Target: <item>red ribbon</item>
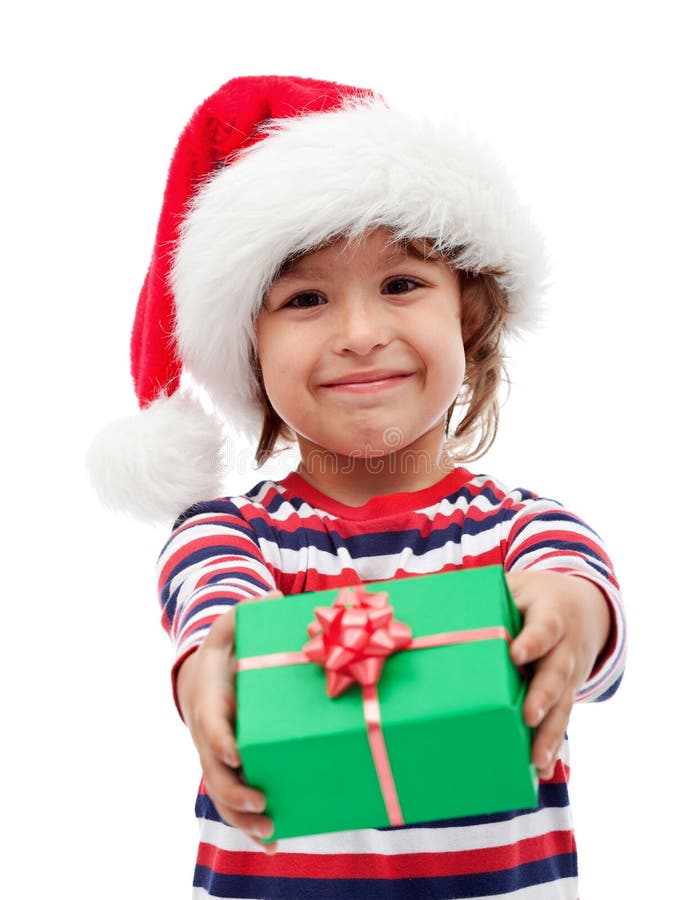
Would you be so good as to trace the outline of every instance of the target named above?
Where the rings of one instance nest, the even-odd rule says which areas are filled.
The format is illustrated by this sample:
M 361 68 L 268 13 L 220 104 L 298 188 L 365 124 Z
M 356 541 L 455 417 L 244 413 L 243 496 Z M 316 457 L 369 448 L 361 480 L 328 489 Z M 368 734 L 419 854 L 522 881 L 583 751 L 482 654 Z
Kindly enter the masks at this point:
M 337 697 L 353 683 L 359 683 L 362 688 L 364 716 L 373 759 L 390 824 L 394 826 L 404 824 L 382 729 L 377 687 L 387 657 L 400 650 L 416 650 L 491 639 L 503 639 L 510 644 L 511 638 L 506 628 L 501 626 L 449 632 L 414 638 L 406 624 L 394 619 L 386 592 L 369 593 L 362 584 L 352 589 L 342 588 L 331 607 L 317 607 L 315 611 L 316 621 L 307 626 L 310 639 L 300 652 L 283 652 L 237 659 L 236 672 L 262 668 L 315 662 L 325 667 L 327 691 L 330 697 Z

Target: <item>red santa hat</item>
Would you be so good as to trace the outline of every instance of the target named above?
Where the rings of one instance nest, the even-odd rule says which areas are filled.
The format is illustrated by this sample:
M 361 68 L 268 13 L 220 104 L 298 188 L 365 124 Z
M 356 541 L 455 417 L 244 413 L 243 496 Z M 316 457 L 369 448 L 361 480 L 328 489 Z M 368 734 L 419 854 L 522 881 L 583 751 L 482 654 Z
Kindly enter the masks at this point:
M 259 437 L 262 416 L 253 368 L 254 320 L 263 297 L 281 264 L 290 256 L 314 249 L 337 235 L 352 236 L 379 226 L 389 227 L 397 239 L 428 238 L 437 250 L 453 256 L 457 267 L 473 273 L 491 267 L 509 302 L 508 333 L 520 331 L 534 322 L 544 274 L 542 242 L 504 170 L 479 141 L 452 124 L 438 124 L 389 108 L 374 92 L 314 79 L 269 76 L 236 78 L 221 87 L 198 108 L 181 135 L 171 163 L 150 266 L 138 302 L 132 336 L 132 374 L 142 414 L 110 425 L 95 440 L 87 461 L 103 502 L 148 520 L 171 519 L 192 503 L 219 494 L 222 420 L 251 440 Z M 187 380 L 192 389 L 177 390 Z

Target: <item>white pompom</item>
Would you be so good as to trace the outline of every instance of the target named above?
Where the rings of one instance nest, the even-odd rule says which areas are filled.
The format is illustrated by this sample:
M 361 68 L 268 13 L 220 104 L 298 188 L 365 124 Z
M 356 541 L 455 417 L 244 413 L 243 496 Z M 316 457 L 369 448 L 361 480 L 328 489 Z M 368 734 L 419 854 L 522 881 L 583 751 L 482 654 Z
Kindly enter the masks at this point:
M 219 495 L 222 439 L 221 426 L 217 419 L 205 411 L 199 402 L 191 397 L 177 393 L 169 397 L 162 396 L 136 415 L 111 423 L 97 435 L 88 452 L 86 461 L 93 484 L 102 502 L 111 509 L 127 513 L 147 522 L 171 522 L 190 505 Z

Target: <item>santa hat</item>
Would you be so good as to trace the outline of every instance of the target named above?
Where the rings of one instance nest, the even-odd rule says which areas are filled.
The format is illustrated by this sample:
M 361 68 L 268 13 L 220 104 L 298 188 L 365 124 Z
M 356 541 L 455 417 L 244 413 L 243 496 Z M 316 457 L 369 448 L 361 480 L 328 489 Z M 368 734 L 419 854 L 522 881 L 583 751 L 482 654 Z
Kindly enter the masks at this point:
M 254 317 L 275 274 L 286 258 L 318 247 L 334 237 L 358 235 L 371 228 L 386 226 L 400 239 L 427 238 L 437 250 L 452 256 L 457 267 L 473 273 L 492 268 L 510 306 L 506 332 L 518 332 L 534 323 L 544 274 L 542 242 L 504 170 L 479 141 L 451 124 L 437 124 L 387 107 L 381 98 L 369 91 L 311 79 L 269 76 L 237 78 L 225 84 L 197 109 L 180 137 L 171 163 L 150 267 L 139 298 L 132 336 L 132 372 L 141 413 L 108 427 L 97 438 L 89 453 L 90 470 L 103 501 L 147 520 L 171 519 L 193 503 L 220 493 L 221 420 L 251 439 L 258 439 L 263 418 L 253 369 Z M 208 414 L 194 391 L 178 390 L 184 372 L 215 408 Z

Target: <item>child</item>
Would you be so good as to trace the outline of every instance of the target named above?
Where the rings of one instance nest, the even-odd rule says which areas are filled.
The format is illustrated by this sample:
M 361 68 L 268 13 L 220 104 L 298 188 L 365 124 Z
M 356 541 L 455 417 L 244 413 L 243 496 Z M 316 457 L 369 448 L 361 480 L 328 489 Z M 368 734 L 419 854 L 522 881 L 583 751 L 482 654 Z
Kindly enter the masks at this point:
M 615 692 L 623 670 L 624 630 L 618 587 L 605 549 L 588 526 L 557 503 L 466 470 L 460 463 L 478 457 L 495 438 L 505 337 L 534 324 L 543 273 L 541 243 L 499 165 L 469 135 L 391 110 L 369 92 L 309 79 L 248 77 L 230 81 L 199 107 L 181 137 L 171 166 L 152 262 L 139 302 L 133 335 L 133 372 L 143 414 L 113 427 L 98 440 L 91 459 L 103 498 L 147 517 L 180 517 L 159 561 L 163 621 L 176 646 L 176 700 L 198 750 L 204 777 L 196 808 L 202 832 L 194 881 L 196 898 L 408 898 L 511 897 L 523 900 L 577 897 L 577 868 L 567 789 L 568 761 L 564 733 L 574 700 L 601 700 Z M 262 792 L 244 782 L 233 732 L 233 607 L 236 602 L 495 563 L 503 564 L 525 624 L 510 648 L 513 661 L 534 667 L 522 713 L 535 732 L 531 755 L 541 778 L 538 809 L 410 826 L 312 836 L 264 845 L 272 827 Z M 242 497 L 219 498 L 220 426 L 179 382 L 184 370 L 225 419 L 258 441 L 256 459 L 263 464 L 285 440 L 299 447 L 300 466 L 280 481 L 263 481 Z

